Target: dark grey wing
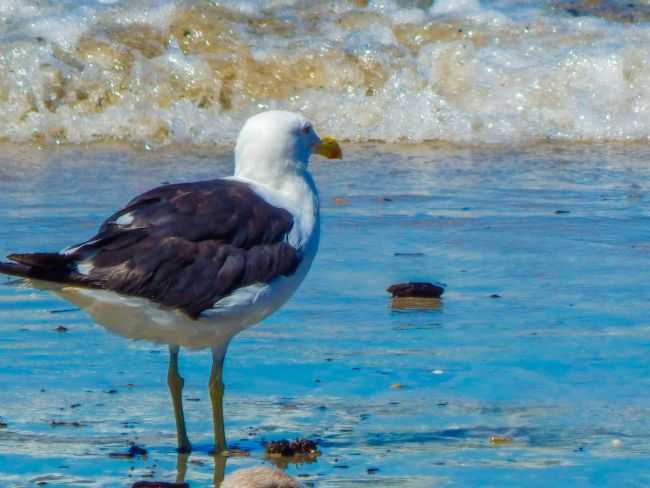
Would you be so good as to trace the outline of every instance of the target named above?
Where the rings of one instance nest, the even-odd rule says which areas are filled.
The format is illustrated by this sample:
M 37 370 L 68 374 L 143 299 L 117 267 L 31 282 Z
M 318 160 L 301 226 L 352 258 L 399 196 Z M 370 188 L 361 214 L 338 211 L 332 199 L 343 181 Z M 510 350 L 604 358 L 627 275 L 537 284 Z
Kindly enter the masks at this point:
M 261 282 L 266 284 L 278 276 L 288 276 L 294 272 L 300 261 L 299 251 L 286 242 L 294 219 L 289 212 L 268 203 L 243 182 L 220 179 L 211 181 L 161 186 L 137 197 L 124 208 L 107 219 L 93 238 L 60 254 L 41 253 L 9 256 L 13 260 L 32 269 L 33 274 L 57 276 L 55 281 L 69 282 L 151 299 L 167 307 L 181 309 L 195 319 L 204 310 L 239 287 Z

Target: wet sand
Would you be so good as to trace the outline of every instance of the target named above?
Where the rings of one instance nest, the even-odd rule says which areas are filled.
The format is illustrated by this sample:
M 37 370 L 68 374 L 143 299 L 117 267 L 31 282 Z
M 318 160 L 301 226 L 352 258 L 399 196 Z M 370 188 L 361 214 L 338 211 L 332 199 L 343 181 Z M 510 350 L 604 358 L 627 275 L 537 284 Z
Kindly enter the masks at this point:
M 314 161 L 313 172 L 321 190 L 323 225 L 321 249 L 309 276 L 295 297 L 280 312 L 234 339 L 227 356 L 225 412 L 229 443 L 250 451 L 250 456 L 227 459 L 225 471 L 272 462 L 264 458 L 262 441 L 301 437 L 319 439 L 322 454 L 313 463 L 289 464 L 287 472 L 319 487 L 384 486 L 418 487 L 445 486 L 644 486 L 650 482 L 650 388 L 648 299 L 650 151 L 643 145 L 543 145 L 524 148 L 358 145 L 347 148 L 344 162 Z M 207 382 L 210 353 L 180 351 L 188 431 L 196 452 L 177 460 L 173 419 L 166 383 L 167 347 L 114 336 L 65 302 L 49 293 L 23 288 L 2 277 L 0 283 L 0 478 L 2 486 L 127 486 L 138 480 L 175 481 L 181 472 L 192 487 L 209 486 L 215 475 Z M 135 194 L 166 181 L 196 180 L 230 173 L 228 149 L 177 147 L 148 151 L 121 146 L 39 148 L 7 145 L 0 147 L 0 252 L 58 249 L 89 236 L 103 218 Z M 387 286 L 406 281 L 442 282 L 448 287 L 443 299 L 430 308 L 392 307 Z M 125 459 L 108 455 L 128 450 L 130 441 L 147 449 L 147 456 Z M 225 467 L 217 458 L 216 477 Z

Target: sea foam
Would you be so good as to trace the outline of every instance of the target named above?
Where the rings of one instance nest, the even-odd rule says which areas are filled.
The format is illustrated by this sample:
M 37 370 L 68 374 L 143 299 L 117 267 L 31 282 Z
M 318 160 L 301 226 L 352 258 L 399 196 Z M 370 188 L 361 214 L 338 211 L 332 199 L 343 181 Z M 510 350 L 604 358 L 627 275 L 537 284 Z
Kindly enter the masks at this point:
M 535 2 L 487 1 L 343 2 L 306 4 L 296 1 L 255 2 L 143 1 L 0 1 L 0 137 L 4 140 L 79 143 L 110 139 L 150 143 L 231 144 L 244 119 L 257 111 L 274 108 L 301 111 L 313 119 L 321 132 L 352 141 L 443 141 L 462 144 L 502 143 L 521 144 L 543 140 L 590 141 L 630 141 L 647 139 L 650 127 L 650 9 L 611 2 Z

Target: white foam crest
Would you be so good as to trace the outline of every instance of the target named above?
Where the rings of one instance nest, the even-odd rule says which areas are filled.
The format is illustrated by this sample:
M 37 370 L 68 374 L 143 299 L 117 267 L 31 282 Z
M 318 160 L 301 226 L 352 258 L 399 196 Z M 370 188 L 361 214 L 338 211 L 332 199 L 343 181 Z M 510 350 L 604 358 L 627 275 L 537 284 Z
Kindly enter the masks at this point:
M 650 132 L 650 24 L 624 23 L 588 15 L 575 17 L 537 3 L 518 9 L 508 0 L 492 2 L 437 0 L 430 9 L 402 6 L 403 2 L 375 1 L 362 8 L 347 2 L 305 7 L 294 1 L 231 3 L 220 7 L 195 1 L 115 2 L 86 1 L 76 4 L 47 2 L 24 3 L 8 0 L 0 4 L 0 16 L 6 19 L 5 31 L 0 30 L 0 134 L 0 138 L 16 141 L 55 141 L 79 143 L 109 138 L 151 143 L 232 143 L 242 122 L 252 113 L 269 108 L 298 109 L 314 119 L 320 131 L 345 139 L 399 141 L 441 140 L 460 143 L 523 143 L 542 139 L 585 140 L 646 140 Z
M 468 13 L 478 11 L 482 8 L 478 0 L 435 0 L 430 10 L 431 13 L 435 15 L 454 14 L 466 15 Z

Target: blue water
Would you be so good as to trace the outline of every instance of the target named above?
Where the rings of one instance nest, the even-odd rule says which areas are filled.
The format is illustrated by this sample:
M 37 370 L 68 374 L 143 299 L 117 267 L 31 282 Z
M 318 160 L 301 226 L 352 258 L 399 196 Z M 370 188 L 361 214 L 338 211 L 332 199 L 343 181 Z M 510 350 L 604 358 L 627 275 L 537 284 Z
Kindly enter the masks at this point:
M 347 148 L 344 162 L 315 162 L 312 168 L 322 196 L 323 230 L 321 249 L 308 278 L 293 299 L 269 319 L 235 338 L 227 355 L 225 414 L 229 443 L 251 451 L 251 456 L 227 459 L 226 471 L 265 463 L 261 441 L 298 436 L 320 439 L 321 456 L 313 463 L 288 465 L 288 472 L 317 487 L 393 486 L 408 487 L 457 486 L 647 486 L 650 482 L 650 367 L 647 360 L 650 343 L 648 263 L 650 259 L 649 151 L 642 145 L 563 146 L 545 145 L 519 149 L 359 145 Z M 0 422 L 0 487 L 30 487 L 45 480 L 49 486 L 128 486 L 136 480 L 176 480 L 175 427 L 166 385 L 167 347 L 115 337 L 57 297 L 0 279 Z M 101 220 L 135 194 L 165 181 L 196 180 L 230 173 L 229 152 L 207 148 L 172 147 L 159 152 L 110 146 L 47 148 L 4 146 L 0 160 L 0 252 L 58 249 L 89 236 Z M 215 473 L 207 382 L 210 353 L 181 351 L 189 435 L 196 449 L 189 458 L 185 479 L 194 487 L 210 486 Z M 409 279 L 444 282 L 448 289 L 438 309 L 393 310 L 385 287 Z M 149 449 L 147 459 L 113 459 L 108 453 L 127 450 L 129 440 Z M 81 426 L 52 426 L 50 422 L 79 422 Z M 493 435 L 508 440 L 501 445 L 489 441 Z

